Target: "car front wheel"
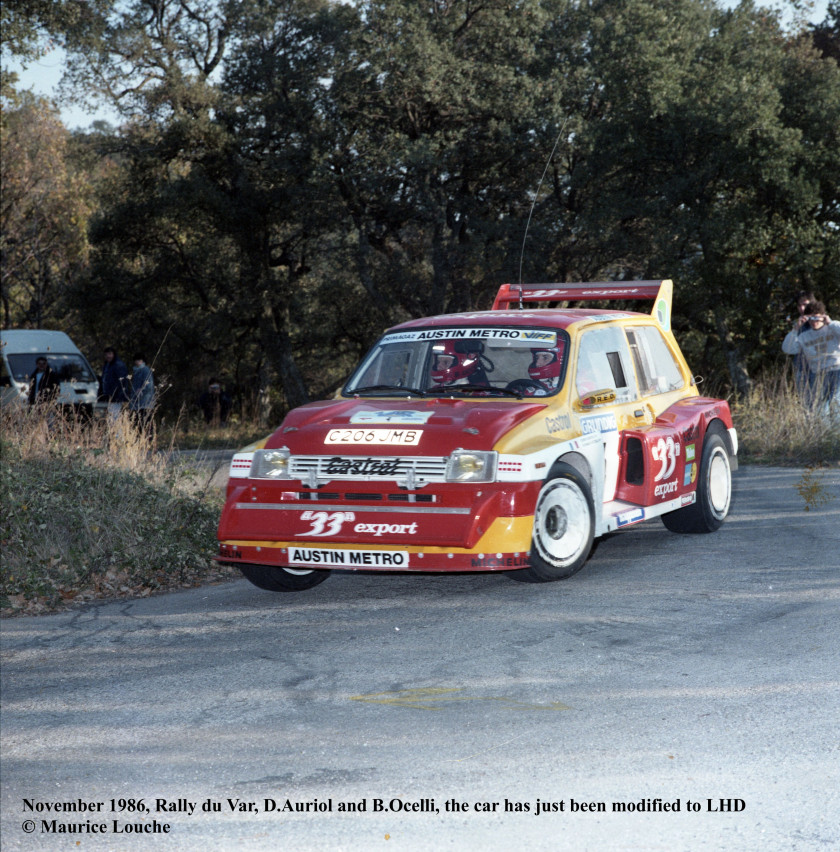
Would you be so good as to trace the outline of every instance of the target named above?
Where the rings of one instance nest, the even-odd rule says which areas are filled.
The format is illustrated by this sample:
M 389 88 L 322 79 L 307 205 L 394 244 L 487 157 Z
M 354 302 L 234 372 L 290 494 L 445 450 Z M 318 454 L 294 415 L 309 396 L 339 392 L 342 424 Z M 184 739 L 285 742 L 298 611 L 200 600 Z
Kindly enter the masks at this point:
M 240 564 L 239 568 L 246 579 L 259 588 L 270 591 L 281 592 L 301 591 L 314 587 L 327 579 L 329 572 L 322 570 L 303 570 L 252 564 Z
M 593 500 L 588 483 L 579 471 L 564 463 L 557 463 L 540 491 L 535 507 L 533 535 L 528 568 L 509 573 L 512 578 L 524 582 L 548 582 L 567 578 L 574 574 L 585 564 L 593 547 L 595 517 Z
M 727 445 L 719 430 L 707 432 L 704 442 L 698 480 L 695 503 L 689 506 L 663 515 L 662 520 L 668 530 L 679 533 L 708 533 L 718 530 L 730 509 L 732 491 L 730 458 Z

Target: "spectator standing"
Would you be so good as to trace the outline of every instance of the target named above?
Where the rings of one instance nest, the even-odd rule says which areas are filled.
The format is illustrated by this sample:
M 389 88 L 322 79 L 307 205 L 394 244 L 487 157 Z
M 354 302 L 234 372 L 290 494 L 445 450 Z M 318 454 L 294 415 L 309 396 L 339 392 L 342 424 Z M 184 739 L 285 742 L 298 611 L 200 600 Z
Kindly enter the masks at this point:
M 35 371 L 30 381 L 28 397 L 29 406 L 53 402 L 58 395 L 60 388 L 60 380 L 50 366 L 45 356 L 38 356 L 36 360 Z
M 153 374 L 151 369 L 145 362 L 144 354 L 139 353 L 134 355 L 133 362 L 133 372 L 131 378 L 131 397 L 129 401 L 129 410 L 136 426 L 142 434 L 150 434 L 153 423 L 154 397 L 155 395 Z
M 207 390 L 199 396 L 199 405 L 203 412 L 205 421 L 209 425 L 226 425 L 232 405 L 231 397 L 224 391 L 218 379 L 214 377 L 210 379 Z
M 820 302 L 810 302 L 797 320 L 793 329 L 788 333 L 783 342 L 782 349 L 787 354 L 804 356 L 809 370 L 808 394 L 806 400 L 809 407 L 820 408 L 836 405 L 840 407 L 840 322 L 831 320 L 826 311 L 825 305 Z
M 119 416 L 125 403 L 129 402 L 130 383 L 126 366 L 118 357 L 114 347 L 107 347 L 104 351 L 104 361 L 100 383 L 99 401 L 108 403 L 108 418 L 113 423 Z

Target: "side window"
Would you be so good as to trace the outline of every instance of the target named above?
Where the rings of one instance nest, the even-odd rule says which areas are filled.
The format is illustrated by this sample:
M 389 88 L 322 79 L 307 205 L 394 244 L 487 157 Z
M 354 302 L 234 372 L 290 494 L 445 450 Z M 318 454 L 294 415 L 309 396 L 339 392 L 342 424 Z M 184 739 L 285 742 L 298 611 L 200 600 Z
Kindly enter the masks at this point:
M 616 390 L 616 402 L 627 402 L 637 398 L 627 341 L 621 327 L 604 327 L 585 332 L 581 339 L 575 376 L 576 388 L 580 397 L 594 391 L 608 388 Z
M 684 387 L 684 378 L 672 353 L 658 328 L 650 325 L 627 329 L 627 337 L 642 395 L 662 393 Z
M 409 384 L 408 380 L 412 351 L 411 349 L 394 346 L 387 346 L 377 350 L 376 355 L 355 385 L 359 387 L 375 385 L 387 385 L 398 386 Z

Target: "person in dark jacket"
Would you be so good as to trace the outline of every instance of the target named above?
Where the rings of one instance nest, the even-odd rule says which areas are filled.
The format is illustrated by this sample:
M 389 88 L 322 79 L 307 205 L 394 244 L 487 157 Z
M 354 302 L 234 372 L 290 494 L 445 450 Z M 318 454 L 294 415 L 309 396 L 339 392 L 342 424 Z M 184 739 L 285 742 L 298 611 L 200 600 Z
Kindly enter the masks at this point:
M 226 425 L 232 405 L 231 397 L 223 390 L 218 378 L 211 378 L 207 390 L 199 396 L 199 405 L 204 414 L 205 422 L 209 425 Z
M 36 359 L 36 369 L 30 381 L 28 397 L 28 402 L 31 407 L 37 404 L 49 403 L 55 400 L 58 395 L 60 387 L 60 380 L 49 365 L 47 358 L 39 355 Z
M 812 394 L 813 380 L 805 355 L 800 351 L 795 355 L 793 365 L 795 387 L 800 396 L 808 402 Z M 804 316 L 810 304 L 817 301 L 816 297 L 812 291 L 801 291 L 797 295 L 797 306 L 798 318 Z M 799 334 L 811 327 L 806 323 L 798 323 L 796 327 Z
M 108 403 L 108 415 L 111 420 L 116 420 L 122 410 L 124 404 L 129 401 L 130 387 L 126 365 L 119 359 L 113 347 L 107 347 L 104 351 L 104 361 L 100 383 L 99 401 Z
M 134 422 L 141 434 L 148 435 L 153 431 L 154 399 L 155 395 L 154 380 L 151 368 L 146 364 L 144 355 L 140 353 L 134 355 L 134 367 L 131 379 L 131 398 L 129 404 L 129 410 Z

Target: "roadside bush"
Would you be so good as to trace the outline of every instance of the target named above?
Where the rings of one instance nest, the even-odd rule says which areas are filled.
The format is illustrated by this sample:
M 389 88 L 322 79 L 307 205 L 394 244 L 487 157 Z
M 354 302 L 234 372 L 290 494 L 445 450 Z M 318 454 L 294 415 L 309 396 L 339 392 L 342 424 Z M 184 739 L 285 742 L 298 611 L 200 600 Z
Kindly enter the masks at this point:
M 154 439 L 140 436 L 125 417 L 110 429 L 102 420 L 87 424 L 65 419 L 52 410 L 34 411 L 5 410 L 0 414 L 2 463 L 0 467 L 0 544 L 3 553 L 0 568 L 0 606 L 5 614 L 17 611 L 35 612 L 56 608 L 67 602 L 104 597 L 143 596 L 158 590 L 187 586 L 233 574 L 211 562 L 222 495 L 209 486 L 209 477 L 170 463 L 166 453 L 153 452 Z

